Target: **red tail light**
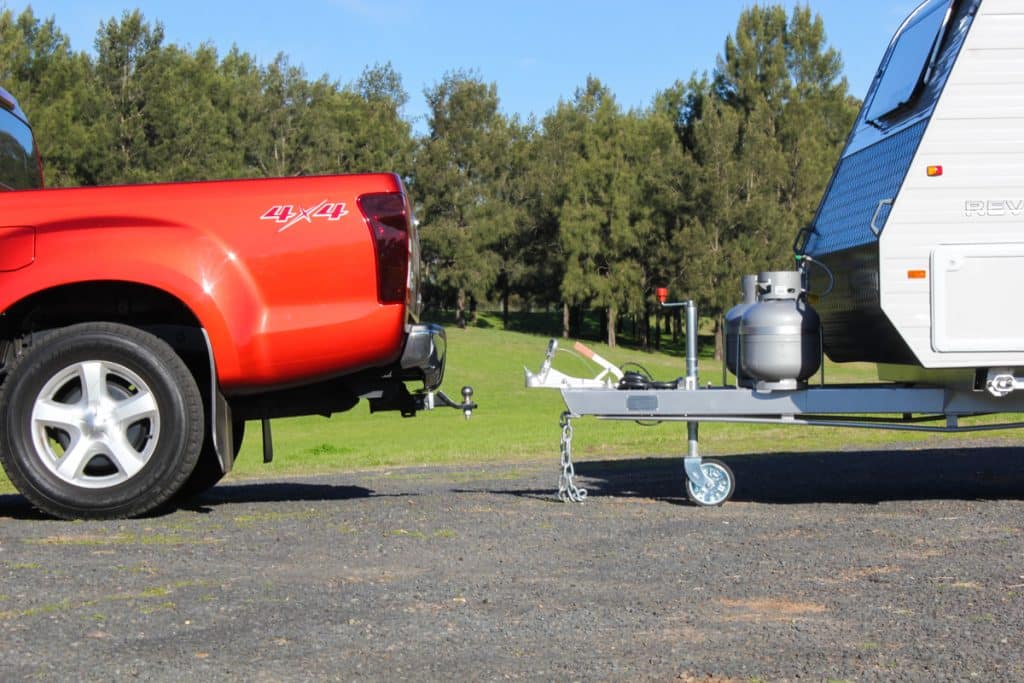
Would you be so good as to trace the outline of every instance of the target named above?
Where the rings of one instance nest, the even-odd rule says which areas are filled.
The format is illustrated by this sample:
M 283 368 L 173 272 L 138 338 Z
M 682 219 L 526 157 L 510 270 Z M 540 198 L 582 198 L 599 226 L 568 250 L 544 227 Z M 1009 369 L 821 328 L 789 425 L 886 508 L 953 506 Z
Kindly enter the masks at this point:
M 378 301 L 383 304 L 406 303 L 407 288 L 409 276 L 409 247 L 410 218 L 405 196 L 400 193 L 378 193 L 362 195 L 358 199 L 358 204 L 373 237 L 377 257 L 378 289 Z

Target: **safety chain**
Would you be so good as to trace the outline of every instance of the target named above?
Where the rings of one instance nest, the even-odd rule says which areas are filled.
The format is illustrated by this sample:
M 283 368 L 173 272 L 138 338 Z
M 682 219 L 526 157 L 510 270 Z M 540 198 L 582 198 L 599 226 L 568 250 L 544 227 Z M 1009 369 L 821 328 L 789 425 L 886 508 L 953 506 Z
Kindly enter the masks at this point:
M 571 445 L 573 434 L 573 428 L 571 423 L 572 415 L 568 410 L 561 415 L 560 425 L 561 429 L 560 453 L 561 457 L 561 473 L 559 481 L 558 498 L 564 502 L 571 502 L 583 503 L 587 497 L 587 490 L 576 486 L 574 482 L 575 472 L 572 460 Z

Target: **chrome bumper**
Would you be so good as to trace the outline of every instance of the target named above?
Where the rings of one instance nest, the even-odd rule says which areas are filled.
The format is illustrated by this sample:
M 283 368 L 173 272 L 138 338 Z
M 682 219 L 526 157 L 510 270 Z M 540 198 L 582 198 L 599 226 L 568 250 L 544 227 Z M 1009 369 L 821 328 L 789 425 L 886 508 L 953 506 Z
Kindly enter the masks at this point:
M 446 355 L 446 336 L 443 326 L 428 323 L 413 325 L 408 329 L 406 344 L 400 361 L 400 365 L 403 371 L 411 371 L 419 378 L 420 373 L 427 391 L 433 391 L 439 387 L 443 379 Z

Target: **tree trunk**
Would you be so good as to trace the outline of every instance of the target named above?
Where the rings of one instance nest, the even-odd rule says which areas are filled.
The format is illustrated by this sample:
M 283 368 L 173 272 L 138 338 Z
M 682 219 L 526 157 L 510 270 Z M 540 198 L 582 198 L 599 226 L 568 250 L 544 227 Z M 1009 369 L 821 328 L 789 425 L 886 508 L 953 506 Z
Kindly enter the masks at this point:
M 724 329 L 722 317 L 715 317 L 714 336 L 714 360 L 722 362 L 724 349 L 723 336 L 723 331 Z
M 655 312 L 653 342 L 655 349 L 660 351 L 661 347 L 661 319 L 662 321 L 660 310 Z
M 650 316 L 646 306 L 645 307 L 640 322 L 640 326 L 641 342 L 643 350 L 650 351 L 651 347 L 651 333 Z
M 607 343 L 610 348 L 616 348 L 616 334 L 617 310 L 614 306 L 607 309 Z
M 562 311 L 562 336 L 565 340 L 570 338 L 570 308 L 568 302 L 563 302 Z
M 505 288 L 502 293 L 502 305 L 503 325 L 503 329 L 507 330 L 509 326 L 509 296 L 510 296 L 508 288 Z
M 466 314 L 466 293 L 464 289 L 460 288 L 457 295 L 456 326 L 462 329 L 466 328 L 467 323 Z

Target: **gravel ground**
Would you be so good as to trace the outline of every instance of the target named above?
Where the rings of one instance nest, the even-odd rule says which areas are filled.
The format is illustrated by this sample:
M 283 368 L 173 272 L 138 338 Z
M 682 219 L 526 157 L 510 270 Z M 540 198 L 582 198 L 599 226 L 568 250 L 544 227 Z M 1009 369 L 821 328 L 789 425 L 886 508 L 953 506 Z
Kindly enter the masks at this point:
M 287 481 L 227 483 L 189 507 L 133 521 L 70 523 L 40 518 L 18 495 L 0 496 L 0 680 L 481 680 L 500 679 L 742 681 L 829 680 L 1024 681 L 1024 461 L 1021 450 L 977 442 L 963 448 L 730 457 L 739 485 L 733 501 L 719 509 L 695 509 L 680 496 L 681 462 L 670 457 L 578 463 L 578 470 L 592 497 L 582 506 L 553 501 L 558 460 L 514 466 L 403 468 Z

